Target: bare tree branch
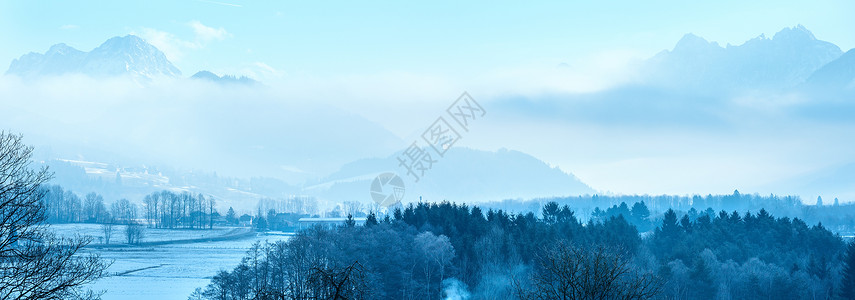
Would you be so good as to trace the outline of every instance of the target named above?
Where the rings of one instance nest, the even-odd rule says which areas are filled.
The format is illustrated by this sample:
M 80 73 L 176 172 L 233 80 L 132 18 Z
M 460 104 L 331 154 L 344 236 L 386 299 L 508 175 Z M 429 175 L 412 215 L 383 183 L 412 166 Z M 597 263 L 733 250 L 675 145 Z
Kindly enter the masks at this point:
M 96 254 L 78 255 L 81 249 L 91 241 L 83 238 L 67 239 L 59 239 L 46 232 L 44 225 L 46 209 L 42 201 L 46 190 L 41 188 L 52 176 L 45 167 L 34 171 L 30 166 L 33 148 L 22 144 L 22 136 L 0 132 L 0 299 L 90 299 L 98 296 L 89 291 L 82 291 L 81 286 L 103 276 L 103 272 L 107 266 Z
M 661 287 L 661 281 L 652 274 L 637 271 L 629 264 L 629 260 L 620 252 L 601 247 L 590 249 L 581 248 L 563 243 L 559 243 L 554 246 L 544 250 L 544 254 L 540 255 L 537 260 L 538 264 L 535 268 L 528 282 L 514 281 L 517 296 L 522 299 L 647 299 L 657 295 Z

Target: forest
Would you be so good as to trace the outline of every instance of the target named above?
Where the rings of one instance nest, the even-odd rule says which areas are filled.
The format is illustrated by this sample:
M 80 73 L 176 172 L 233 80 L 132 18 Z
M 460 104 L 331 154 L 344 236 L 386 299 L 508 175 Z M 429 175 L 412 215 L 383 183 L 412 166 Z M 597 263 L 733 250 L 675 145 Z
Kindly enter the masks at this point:
M 652 230 L 654 225 L 660 221 L 667 210 L 672 209 L 680 215 L 687 214 L 692 221 L 702 214 L 713 216 L 722 210 L 730 212 L 736 211 L 743 212 L 765 210 L 770 214 L 780 217 L 799 218 L 810 224 L 820 223 L 835 232 L 855 233 L 855 203 L 842 203 L 836 198 L 830 200 L 819 197 L 812 201 L 806 201 L 797 196 L 764 195 L 743 193 L 736 190 L 730 194 L 712 195 L 689 195 L 685 196 L 669 195 L 589 195 L 543 198 L 529 200 L 513 199 L 484 203 L 480 206 L 497 210 L 538 213 L 545 203 L 553 202 L 571 207 L 579 218 L 585 222 L 590 219 L 599 220 L 611 216 L 624 215 L 627 219 L 638 227 L 641 232 Z
M 317 227 L 298 232 L 291 240 L 255 244 L 236 268 L 218 272 L 206 287 L 197 289 L 190 299 L 622 299 L 850 299 L 855 297 L 855 242 L 848 242 L 819 224 L 809 224 L 799 218 L 775 217 L 764 209 L 755 212 L 721 211 L 713 214 L 681 215 L 669 208 L 651 233 L 643 236 L 622 214 L 581 222 L 569 206 L 551 202 L 545 204 L 538 215 L 532 212 L 522 214 L 444 202 L 411 204 L 382 216 L 371 213 L 363 225 L 351 221 L 340 227 L 328 228 Z
M 383 213 L 350 202 L 334 208 L 329 215 L 367 216 L 364 225 L 351 220 L 341 227 L 317 227 L 299 231 L 289 241 L 255 244 L 237 267 L 214 274 L 210 284 L 195 291 L 191 299 L 394 299 L 450 298 L 499 299 L 609 298 L 716 299 L 851 298 L 855 246 L 836 233 L 851 228 L 853 204 L 827 204 L 805 205 L 796 197 L 745 195 L 735 191 L 732 195 L 680 196 L 594 196 L 486 203 L 479 207 L 447 202 L 399 205 Z M 259 201 L 255 216 L 237 216 L 232 208 L 222 217 L 212 197 L 167 191 L 155 192 L 145 196 L 140 206 L 124 198 L 106 204 L 102 196 L 91 192 L 82 197 L 55 184 L 39 187 L 46 223 L 144 224 L 154 228 L 210 229 L 215 225 L 238 225 L 239 219 L 247 219 L 258 231 L 295 229 L 287 226 L 317 208 L 313 199 L 266 199 Z M 570 284 L 589 281 L 590 286 Z

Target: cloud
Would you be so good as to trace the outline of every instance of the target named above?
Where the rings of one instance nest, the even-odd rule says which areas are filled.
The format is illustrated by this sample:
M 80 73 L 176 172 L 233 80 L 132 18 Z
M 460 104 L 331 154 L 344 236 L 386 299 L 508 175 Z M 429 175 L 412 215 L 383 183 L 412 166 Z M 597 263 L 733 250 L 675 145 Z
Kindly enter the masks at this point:
M 553 62 L 511 66 L 494 69 L 473 81 L 466 78 L 457 78 L 461 82 L 466 82 L 468 87 L 476 87 L 488 92 L 490 96 L 515 95 L 538 96 L 545 94 L 562 93 L 595 93 L 637 81 L 637 68 L 643 60 L 639 53 L 627 50 L 617 49 L 615 50 L 603 50 L 591 55 L 581 57 L 565 62 Z
M 113 159 L 130 164 L 170 165 L 179 168 L 209 170 L 241 177 L 271 176 L 300 181 L 333 172 L 343 164 L 364 157 L 385 155 L 397 149 L 402 142 L 379 125 L 320 101 L 293 99 L 279 90 L 236 85 L 228 86 L 184 78 L 160 78 L 149 84 L 141 85 L 128 78 L 95 79 L 81 75 L 65 75 L 25 81 L 13 76 L 0 76 L 0 104 L 10 109 L 0 110 L 0 127 L 25 134 L 33 145 L 50 146 L 55 153 L 63 157 L 83 157 L 94 160 Z
M 223 27 L 215 28 L 207 26 L 198 21 L 195 20 L 188 23 L 188 24 L 194 31 L 196 40 L 200 42 L 206 42 L 223 40 L 232 36 Z
M 245 76 L 255 80 L 261 81 L 267 83 L 281 79 L 287 74 L 281 70 L 274 68 L 266 63 L 256 61 L 258 62 L 250 62 L 242 63 L 238 66 L 228 67 L 216 70 L 217 73 L 236 76 Z
M 187 50 L 192 50 L 202 48 L 198 43 L 186 41 L 179 38 L 171 33 L 150 28 L 142 28 L 139 33 L 131 33 L 141 37 L 164 53 L 170 61 L 175 62 L 181 61 L 184 55 Z
M 264 73 L 272 75 L 277 76 L 281 75 L 281 72 L 265 63 L 261 62 L 256 62 L 252 64 L 254 65 L 253 66 L 259 69 Z
M 501 106 L 506 101 L 492 97 L 491 87 L 502 91 L 522 87 L 534 90 L 534 85 L 499 86 L 488 76 L 482 87 L 444 77 L 409 73 L 357 74 L 333 76 L 306 76 L 298 71 L 283 72 L 262 62 L 249 62 L 241 66 L 258 74 L 281 72 L 280 80 L 265 87 L 223 86 L 187 79 L 170 79 L 147 86 L 120 80 L 106 81 L 68 76 L 35 82 L 21 81 L 12 76 L 0 77 L 0 103 L 10 109 L 0 110 L 0 127 L 22 132 L 37 145 L 48 145 L 72 158 L 82 146 L 110 153 L 122 153 L 137 160 L 216 171 L 237 176 L 279 176 L 303 180 L 331 172 L 352 159 L 385 155 L 386 140 L 395 151 L 435 120 L 463 90 L 468 90 L 489 113 L 462 141 L 464 146 L 479 149 L 509 148 L 525 152 L 579 176 L 594 188 L 617 193 L 725 193 L 735 190 L 765 193 L 788 191 L 778 180 L 852 161 L 853 140 L 843 138 L 855 130 L 855 122 L 850 119 L 828 120 L 828 115 L 806 116 L 804 111 L 833 112 L 851 116 L 855 106 L 819 100 L 803 101 L 790 95 L 715 99 L 698 98 L 634 89 L 594 92 L 586 96 L 576 91 L 552 97 L 530 97 L 518 106 Z M 398 139 L 362 139 L 372 131 L 397 135 Z M 584 64 L 571 62 L 569 68 L 584 68 Z M 613 59 L 590 63 L 608 65 Z M 161 32 L 159 38 L 175 38 Z M 794 187 L 792 193 L 804 193 Z
M 169 32 L 144 27 L 137 33 L 133 32 L 131 33 L 139 36 L 162 51 L 170 61 L 175 62 L 181 61 L 185 54 L 187 52 L 204 48 L 210 43 L 214 41 L 220 41 L 233 36 L 223 28 L 215 28 L 207 26 L 198 21 L 194 20 L 186 24 L 195 31 L 192 40 L 183 39 Z
M 79 26 L 77 25 L 71 24 L 67 24 L 59 27 L 60 30 L 74 30 L 79 28 Z

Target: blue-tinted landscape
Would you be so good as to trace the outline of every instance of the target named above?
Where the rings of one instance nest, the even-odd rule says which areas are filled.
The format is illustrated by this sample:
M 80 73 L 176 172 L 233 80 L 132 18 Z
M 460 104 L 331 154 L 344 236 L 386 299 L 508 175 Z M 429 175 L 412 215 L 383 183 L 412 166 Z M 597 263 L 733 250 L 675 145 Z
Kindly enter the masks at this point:
M 360 2 L 308 3 L 199 0 L 101 3 L 84 2 L 0 3 L 0 61 L 7 62 L 0 84 L 0 299 L 855 299 L 855 117 L 855 5 L 848 2 L 681 3 L 676 1 L 595 3 L 376 3 Z

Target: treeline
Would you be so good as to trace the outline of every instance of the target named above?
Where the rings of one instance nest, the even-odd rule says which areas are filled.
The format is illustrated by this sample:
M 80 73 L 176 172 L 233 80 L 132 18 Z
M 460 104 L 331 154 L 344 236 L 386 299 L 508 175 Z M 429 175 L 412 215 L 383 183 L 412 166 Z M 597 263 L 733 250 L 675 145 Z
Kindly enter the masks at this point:
M 243 215 L 239 219 L 246 220 L 251 220 L 253 227 L 260 231 L 273 230 L 291 231 L 297 229 L 298 220 L 303 217 L 308 217 L 313 215 L 317 216 L 318 203 L 316 198 L 307 196 L 292 196 L 278 199 L 263 198 L 258 201 L 256 214 L 255 216 Z M 236 224 L 237 219 L 231 207 L 225 218 L 228 223 Z
M 194 195 L 187 192 L 177 193 L 165 190 L 147 195 L 143 200 L 142 208 L 127 199 L 119 199 L 107 205 L 103 197 L 96 193 L 88 193 L 82 198 L 76 194 L 57 185 L 41 186 L 44 193 L 42 202 L 45 207 L 46 221 L 53 224 L 66 223 L 134 224 L 146 223 L 153 228 L 184 228 L 195 229 L 212 228 L 214 223 L 220 216 L 215 207 L 215 200 L 200 194 Z
M 744 214 L 721 212 L 714 216 L 703 214 L 694 219 L 687 214 L 680 217 L 672 210 L 666 211 L 662 223 L 647 242 L 648 248 L 656 258 L 661 277 L 669 279 L 663 295 L 668 298 L 683 299 L 833 299 L 839 294 L 843 281 L 842 277 L 844 241 L 820 224 L 811 226 L 799 219 L 776 218 L 762 209 L 755 214 L 748 212 Z
M 842 203 L 837 199 L 824 200 L 820 198 L 806 202 L 797 196 L 760 195 L 756 194 L 744 194 L 736 190 L 732 194 L 718 195 L 698 195 L 686 196 L 664 195 L 619 195 L 615 196 L 601 195 L 589 195 L 566 197 L 559 197 L 535 199 L 530 201 L 522 200 L 507 200 L 482 204 L 482 207 L 510 211 L 539 213 L 541 206 L 553 201 L 561 205 L 567 205 L 576 212 L 578 217 L 584 221 L 597 217 L 596 211 L 604 212 L 610 208 L 644 202 L 655 222 L 660 221 L 665 211 L 672 209 L 680 213 L 688 213 L 692 211 L 699 214 L 710 209 L 714 213 L 718 211 L 758 211 L 763 208 L 769 213 L 776 216 L 802 219 L 808 223 L 823 223 L 825 227 L 837 232 L 855 232 L 855 202 Z M 643 228 L 638 223 L 640 232 L 653 227 Z
M 289 240 L 255 247 L 237 268 L 231 271 L 222 271 L 215 276 L 210 285 L 196 293 L 198 297 L 208 299 L 256 299 L 268 296 L 292 299 L 307 299 L 328 298 L 333 293 L 342 291 L 330 288 L 342 284 L 353 287 L 344 292 L 353 293 L 348 299 L 413 299 L 438 298 L 453 287 L 480 287 L 479 293 L 494 295 L 512 295 L 508 270 L 522 270 L 524 264 L 530 263 L 544 244 L 559 239 L 570 239 L 587 244 L 610 244 L 634 251 L 641 243 L 638 232 L 622 218 L 612 218 L 603 222 L 582 226 L 569 209 L 559 209 L 549 221 L 540 220 L 532 213 L 525 215 L 514 215 L 499 211 L 480 212 L 480 208 L 444 203 L 414 205 L 382 217 L 370 214 L 364 227 L 351 225 L 336 229 L 314 228 L 300 232 Z M 360 280 L 343 280 L 346 276 Z
M 614 205 L 604 210 L 602 210 L 598 207 L 593 210 L 589 219 L 591 221 L 595 222 L 600 222 L 612 217 L 616 217 L 621 216 L 636 227 L 639 231 L 644 232 L 652 230 L 655 226 L 654 221 L 651 217 L 651 213 L 644 201 L 634 203 L 631 208 L 624 202 L 621 202 L 620 205 Z M 550 202 L 544 205 L 544 211 L 551 207 L 558 207 L 557 202 Z M 714 213 L 713 209 L 709 209 L 710 213 Z
M 263 198 L 259 200 L 256 207 L 257 209 L 257 216 L 262 216 L 272 211 L 275 213 L 285 213 L 311 215 L 318 213 L 318 202 L 316 198 L 309 196 L 298 196 L 294 195 L 276 199 L 270 198 Z
M 192 229 L 213 228 L 214 220 L 220 216 L 215 209 L 215 199 L 210 197 L 208 198 L 201 194 L 194 195 L 188 192 L 177 193 L 165 190 L 147 195 L 143 200 L 144 216 L 149 222 L 149 225 L 155 228 L 188 228 Z
M 491 299 L 572 297 L 573 293 L 591 293 L 609 298 L 650 297 L 676 299 L 750 299 L 835 298 L 846 293 L 844 278 L 855 278 L 855 266 L 846 266 L 843 240 L 819 224 L 811 226 L 800 219 L 776 218 L 764 210 L 754 213 L 721 212 L 709 215 L 708 208 L 694 217 L 667 210 L 651 235 L 642 239 L 637 230 L 622 214 L 581 222 L 570 207 L 547 202 L 537 217 L 533 212 L 522 214 L 449 203 L 429 204 L 423 203 L 396 210 L 385 216 L 369 215 L 364 226 L 347 225 L 332 229 L 315 228 L 301 232 L 288 241 L 256 245 L 236 269 L 219 272 L 205 289 L 199 289 L 193 297 L 208 299 L 258 299 L 277 298 L 300 299 L 332 298 L 337 294 L 348 299 L 415 299 L 448 297 L 465 295 L 481 299 Z M 597 284 L 561 286 L 562 278 L 573 278 L 574 282 L 590 282 L 587 274 L 618 274 L 613 277 L 594 278 Z M 645 219 L 637 214 L 630 218 Z
M 88 193 L 82 199 L 70 190 L 64 190 L 61 186 L 55 185 L 41 186 L 44 196 L 41 200 L 45 208 L 46 222 L 55 224 L 62 223 L 108 223 L 129 224 L 137 221 L 138 215 L 138 206 L 126 199 L 120 199 L 110 204 L 108 208 L 102 196 L 96 193 Z

